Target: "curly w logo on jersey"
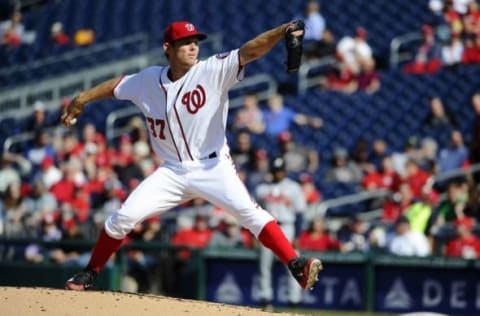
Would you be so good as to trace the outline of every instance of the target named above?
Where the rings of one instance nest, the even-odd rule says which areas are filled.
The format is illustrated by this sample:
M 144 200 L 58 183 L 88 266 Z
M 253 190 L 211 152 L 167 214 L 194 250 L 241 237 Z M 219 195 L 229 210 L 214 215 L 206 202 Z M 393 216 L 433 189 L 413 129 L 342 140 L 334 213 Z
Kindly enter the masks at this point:
M 181 100 L 182 104 L 186 106 L 187 110 L 192 114 L 193 114 L 197 113 L 199 109 L 205 105 L 206 100 L 206 96 L 205 89 L 199 84 L 198 83 L 195 89 L 184 94 Z

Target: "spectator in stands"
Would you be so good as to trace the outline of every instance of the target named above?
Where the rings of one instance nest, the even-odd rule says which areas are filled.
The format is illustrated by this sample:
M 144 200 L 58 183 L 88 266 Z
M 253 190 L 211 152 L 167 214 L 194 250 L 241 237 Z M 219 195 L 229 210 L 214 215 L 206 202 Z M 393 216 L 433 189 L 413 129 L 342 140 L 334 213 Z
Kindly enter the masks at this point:
M 277 137 L 281 132 L 290 130 L 292 123 L 300 125 L 307 125 L 314 128 L 322 128 L 323 122 L 321 118 L 298 113 L 284 105 L 283 95 L 275 94 L 269 98 L 268 103 L 269 109 L 262 113 L 265 126 L 265 131 L 267 135 Z
M 422 257 L 430 255 L 431 251 L 429 243 L 425 235 L 421 233 L 410 229 L 410 224 L 408 219 L 404 217 L 400 217 L 395 224 L 395 233 L 389 244 L 389 252 L 395 255 L 402 256 L 418 256 Z
M 66 33 L 64 32 L 63 23 L 62 23 L 58 21 L 52 25 L 51 30 L 51 39 L 53 43 L 53 44 L 57 45 L 62 46 L 68 45 L 70 43 L 70 39 Z
M 281 156 L 284 158 L 287 172 L 302 172 L 307 171 L 311 173 L 315 173 L 318 168 L 318 153 L 314 150 L 301 145 L 295 142 L 290 132 L 285 131 L 278 134 L 278 139 L 280 151 Z
M 383 207 L 382 221 L 386 223 L 394 223 L 402 216 L 404 212 L 408 207 L 414 203 L 414 196 L 409 184 L 407 183 L 401 183 L 399 187 L 398 191 L 392 193 L 390 197 L 385 200 Z
M 28 131 L 35 132 L 39 132 L 43 129 L 47 128 L 46 114 L 45 103 L 39 100 L 36 100 L 33 106 L 34 111 L 32 117 L 30 117 L 27 121 L 25 125 L 25 129 Z
M 352 151 L 352 160 L 357 168 L 360 169 L 360 178 L 364 174 L 370 172 L 375 166 L 370 160 L 371 157 L 370 153 L 369 142 L 361 138 L 355 145 Z
M 46 216 L 54 216 L 58 215 L 58 204 L 55 198 L 47 189 L 41 178 L 37 178 L 34 182 L 30 193 L 25 200 L 25 226 L 27 230 L 31 232 L 36 230 L 39 226 L 42 219 L 46 218 Z
M 128 152 L 132 160 L 122 161 L 118 164 L 114 166 L 116 172 L 121 183 L 126 187 L 133 181 L 140 182 L 145 176 L 142 169 L 142 164 L 145 158 L 142 146 L 136 146 L 130 142 L 130 138 L 125 138 L 125 136 L 123 141 L 122 139 L 120 147 L 123 149 L 123 154 Z M 146 149 L 149 153 L 149 149 L 148 145 Z
M 26 213 L 27 207 L 23 198 L 21 190 L 21 183 L 14 182 L 7 186 L 6 192 L 3 196 L 0 207 L 2 211 L 4 219 L 4 227 L 3 231 L 5 237 L 13 238 L 18 237 L 25 237 L 29 233 L 25 230 L 24 223 L 24 218 Z
M 117 209 L 121 206 L 124 195 L 125 195 L 121 188 L 120 182 L 116 179 L 110 178 L 104 182 L 103 186 L 103 190 L 102 205 L 99 209 L 94 215 L 94 222 L 99 226 Z
M 237 220 L 229 215 L 224 218 L 220 224 L 214 232 L 208 244 L 208 247 L 217 248 L 244 248 L 244 239 L 239 225 Z
M 119 148 L 114 155 L 112 164 L 116 172 L 129 165 L 133 162 L 133 146 L 131 136 L 127 134 L 125 134 L 120 137 Z
M 74 191 L 74 195 L 72 200 L 70 204 L 75 217 L 79 223 L 86 223 L 90 218 L 90 206 L 89 193 L 82 187 L 76 187 Z M 121 205 L 116 205 L 119 206 Z
M 380 164 L 380 169 L 378 170 L 374 167 L 365 174 L 361 181 L 362 186 L 367 190 L 376 190 L 383 189 L 390 190 L 395 193 L 398 189 L 401 181 L 400 176 L 396 172 L 394 168 L 391 156 L 385 156 L 382 160 Z
M 375 60 L 373 58 L 365 59 L 360 62 L 360 71 L 356 79 L 359 91 L 364 91 L 369 94 L 373 94 L 379 90 L 381 85 L 380 81 L 380 77 L 378 73 L 375 68 Z
M 80 142 L 75 146 L 79 147 L 75 150 L 77 151 L 83 156 L 88 152 L 95 154 L 97 149 L 97 141 L 100 139 L 96 137 L 98 136 L 97 135 L 101 134 L 97 132 L 95 125 L 91 123 L 87 123 L 83 128 L 82 133 L 82 138 Z M 99 136 L 102 137 L 104 136 Z
M 355 31 L 355 37 L 347 36 L 343 37 L 337 44 L 337 53 L 341 59 L 344 64 L 354 73 L 358 73 L 360 69 L 360 66 L 364 61 L 373 59 L 373 54 L 372 50 L 370 46 L 367 42 L 368 33 L 366 29 L 362 27 L 357 27 Z
M 462 62 L 465 64 L 469 64 L 480 63 L 480 35 L 479 35 L 472 39 L 468 37 L 465 41 L 465 48 L 464 53 L 462 57 Z
M 335 91 L 347 94 L 350 94 L 357 91 L 358 87 L 358 83 L 356 77 L 358 73 L 358 69 L 354 69 L 350 64 L 345 63 L 343 57 L 337 53 L 336 57 L 338 61 L 335 65 L 328 70 L 326 76 L 321 80 L 320 85 L 322 89 Z
M 247 186 L 249 189 L 253 189 L 263 182 L 269 182 L 271 179 L 271 175 L 269 172 L 269 159 L 268 152 L 264 149 L 259 149 L 255 151 L 254 169 L 248 173 L 247 178 Z
M 16 183 L 21 183 L 21 179 L 19 171 L 16 169 L 14 164 L 16 159 L 14 155 L 7 152 L 5 152 L 2 156 L 0 170 L 0 196 L 3 196 L 7 189 L 9 185 Z
M 444 66 L 449 67 L 453 67 L 458 65 L 462 63 L 462 59 L 464 54 L 464 45 L 460 37 L 461 36 L 457 34 L 453 34 L 448 44 L 442 47 L 442 62 Z
M 460 8 L 457 5 L 459 1 L 456 0 L 457 4 L 451 0 L 447 0 L 445 6 L 444 15 L 445 19 L 450 27 L 451 36 L 460 36 L 463 31 L 463 26 L 462 15 L 467 14 L 467 9 L 466 5 L 461 5 L 463 14 L 456 10 Z M 460 1 L 465 1 L 461 0 Z M 466 0 L 469 1 L 471 0 Z
M 237 168 L 241 170 L 251 170 L 254 168 L 255 154 L 256 150 L 252 147 L 250 134 L 245 131 L 240 131 L 237 135 L 235 144 L 231 152 L 231 156 Z
M 468 10 L 467 14 L 463 17 L 463 21 L 465 36 L 468 38 L 474 38 L 480 35 L 480 12 L 479 5 L 477 1 L 470 1 L 468 4 Z
M 450 146 L 441 150 L 439 154 L 439 160 L 438 158 L 440 172 L 446 172 L 451 170 L 460 168 L 467 164 L 468 164 L 468 160 L 469 154 L 468 150 L 464 143 L 462 133 L 458 130 L 452 130 L 450 138 Z
M 450 128 L 458 126 L 457 120 L 454 114 L 445 107 L 443 102 L 439 96 L 435 96 L 431 98 L 429 103 L 430 109 L 429 113 L 425 119 L 425 123 L 432 127 L 443 127 Z
M 384 188 L 383 184 L 383 180 L 379 170 L 378 171 L 374 165 L 366 174 L 364 174 L 361 180 L 361 184 L 363 188 L 364 189 L 368 191 L 378 190 Z
M 475 122 L 474 120 L 472 135 L 471 139 L 470 154 L 470 161 L 475 164 L 480 162 L 480 92 L 476 92 L 471 98 L 471 102 L 475 117 Z
M 334 152 L 333 157 L 332 164 L 331 168 L 327 171 L 326 180 L 328 181 L 348 183 L 359 183 L 362 177 L 362 172 L 358 165 L 350 160 L 348 156 L 348 152 L 343 148 L 337 148 Z
M 367 223 L 357 216 L 352 216 L 349 220 L 347 224 L 340 228 L 337 233 L 338 239 L 341 244 L 341 248 L 342 252 L 365 252 L 369 250 L 368 231 L 368 227 Z
M 413 196 L 416 198 L 420 198 L 422 194 L 423 187 L 427 182 L 430 177 L 430 175 L 419 167 L 418 163 L 412 159 L 407 162 L 406 167 L 406 173 L 403 179 L 403 181 L 409 185 L 412 191 Z
M 395 171 L 401 176 L 405 176 L 407 163 L 410 160 L 419 160 L 420 155 L 417 148 L 418 144 L 418 139 L 415 137 L 409 137 L 407 140 L 403 151 L 394 152 L 392 155 L 392 160 L 394 167 Z
M 304 11 L 304 15 L 302 16 L 295 17 L 295 19 L 302 19 L 305 23 L 304 44 L 304 48 L 307 56 L 311 56 L 311 52 L 315 50 L 316 46 L 322 39 L 326 27 L 326 23 L 324 18 L 320 12 L 320 7 L 319 3 L 315 0 L 309 0 L 306 5 Z
M 213 234 L 211 230 L 208 225 L 208 218 L 202 215 L 197 215 L 194 224 L 192 228 L 185 228 L 180 230 L 176 232 L 172 238 L 172 244 L 176 246 L 188 246 L 194 248 L 203 248 L 207 247 Z M 180 252 L 180 256 L 187 259 L 190 255 L 188 251 L 186 252 Z
M 314 41 L 320 41 L 324 32 L 326 25 L 324 17 L 320 14 L 320 6 L 317 0 L 309 0 L 305 7 L 305 12 L 303 17 L 299 17 L 304 21 L 305 27 L 304 40 L 307 41 L 313 40 Z
M 19 11 L 15 11 L 11 16 L 10 20 L 5 21 L 0 23 L 0 44 L 7 46 L 14 46 L 12 47 L 18 46 L 21 44 L 24 33 L 24 26 L 21 22 L 22 16 Z
M 444 251 L 444 255 L 451 257 L 461 257 L 465 259 L 475 259 L 480 257 L 480 239 L 472 233 L 471 227 L 464 225 L 458 225 L 457 228 L 457 237 L 453 239 L 448 242 Z
M 381 188 L 387 189 L 393 192 L 398 191 L 401 180 L 399 175 L 394 168 L 393 160 L 391 156 L 385 156 L 382 160 L 380 170 L 381 184 Z
M 415 55 L 414 61 L 406 65 L 403 69 L 406 73 L 418 74 L 425 73 L 435 73 L 440 69 L 441 65 L 441 48 L 435 39 L 434 28 L 430 25 L 424 25 L 422 28 L 423 41 L 421 45 L 418 49 Z
M 249 93 L 244 98 L 244 102 L 243 106 L 236 114 L 233 125 L 234 130 L 240 130 L 245 129 L 252 133 L 256 134 L 260 134 L 264 132 L 265 126 L 263 120 L 263 115 L 258 105 L 258 101 L 257 96 L 253 93 Z
M 467 14 L 469 6 L 470 3 L 475 1 L 477 0 L 446 0 L 446 2 L 447 6 L 451 4 L 453 8 L 458 14 L 463 16 L 463 15 Z
M 340 245 L 339 241 L 330 235 L 328 231 L 325 230 L 325 226 L 323 218 L 318 217 L 310 222 L 308 229 L 301 232 L 296 242 L 298 249 L 302 250 L 321 251 L 340 250 Z
M 77 160 L 73 159 L 63 164 L 61 168 L 63 176 L 61 180 L 54 184 L 50 189 L 50 191 L 55 197 L 59 203 L 70 203 L 73 201 L 77 184 L 82 181 L 82 176 L 79 172 L 78 167 L 80 167 Z
M 419 154 L 418 161 L 420 168 L 434 175 L 437 171 L 437 162 L 438 144 L 433 138 L 427 137 L 421 140 L 421 146 L 418 152 Z
M 432 214 L 433 214 L 433 210 L 439 198 L 439 194 L 432 189 L 433 181 L 430 181 L 423 189 L 422 196 L 404 210 L 403 214 L 409 221 L 412 232 L 413 231 L 419 232 L 423 234 L 429 234 L 430 227 L 433 223 Z
M 39 130 L 35 132 L 35 133 L 33 146 L 27 149 L 25 155 L 28 160 L 32 163 L 35 171 L 39 168 L 43 160 L 47 157 L 54 157 L 55 153 L 51 143 L 49 134 L 44 130 Z
M 369 159 L 373 165 L 374 164 L 379 170 L 382 166 L 382 163 L 383 159 L 391 154 L 390 150 L 389 150 L 387 142 L 384 139 L 378 138 L 373 141 L 371 157 Z
M 77 137 L 73 132 L 67 131 L 63 137 L 62 146 L 57 149 L 56 155 L 59 161 L 66 161 L 73 157 L 80 157 L 83 153 L 83 144 L 79 142 Z
M 308 206 L 312 205 L 320 201 L 321 199 L 321 195 L 320 191 L 316 188 L 313 177 L 311 174 L 307 173 L 302 173 L 299 178 L 302 189 L 307 205 Z
M 469 200 L 469 190 L 467 182 L 463 179 L 454 179 L 448 183 L 447 190 L 447 199 L 440 203 L 436 210 L 436 216 L 435 225 L 438 226 L 444 225 L 446 223 L 455 223 L 465 221 L 470 221 L 466 219 L 467 215 L 470 211 L 467 209 Z

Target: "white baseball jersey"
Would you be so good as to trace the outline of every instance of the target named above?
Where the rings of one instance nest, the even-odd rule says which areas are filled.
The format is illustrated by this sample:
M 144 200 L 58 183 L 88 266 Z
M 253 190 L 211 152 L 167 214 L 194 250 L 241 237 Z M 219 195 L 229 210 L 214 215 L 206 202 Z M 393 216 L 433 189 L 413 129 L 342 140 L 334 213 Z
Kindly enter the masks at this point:
M 148 127 L 151 135 L 150 140 L 155 153 L 166 161 L 188 161 L 204 159 L 213 153 L 220 155 L 221 149 L 227 150 L 225 133 L 228 108 L 228 90 L 244 75 L 239 63 L 239 49 L 230 52 L 213 56 L 196 64 L 181 78 L 173 83 L 167 76 L 169 66 L 162 67 L 158 66 L 149 67 L 136 74 L 126 76 L 122 78 L 114 90 L 114 96 L 118 99 L 130 100 L 140 108 L 146 118 Z
M 228 91 L 243 75 L 243 70 L 240 66 L 238 49 L 233 51 L 211 57 L 194 65 L 183 77 L 172 83 L 167 76 L 169 67 L 149 67 L 139 73 L 123 77 L 114 89 L 114 96 L 119 99 L 130 100 L 138 106 L 146 117 L 152 148 L 165 162 L 134 189 L 118 211 L 106 220 L 105 231 L 110 237 L 118 239 L 124 238 L 136 224 L 151 216 L 162 213 L 192 198 L 201 197 L 233 214 L 241 224 L 257 236 L 268 222 L 274 220 L 272 216 L 255 203 L 236 172 L 233 162 L 230 157 L 225 135 L 228 106 Z

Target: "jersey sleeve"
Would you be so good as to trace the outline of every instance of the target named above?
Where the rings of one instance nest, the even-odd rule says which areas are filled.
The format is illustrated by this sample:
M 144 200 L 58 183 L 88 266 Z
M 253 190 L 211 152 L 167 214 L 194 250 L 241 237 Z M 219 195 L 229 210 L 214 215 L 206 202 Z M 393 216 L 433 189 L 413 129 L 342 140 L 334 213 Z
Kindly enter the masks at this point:
M 219 54 L 208 58 L 207 63 L 209 69 L 213 71 L 214 84 L 215 83 L 219 89 L 224 90 L 231 88 L 234 84 L 242 80 L 244 76 L 244 67 L 240 66 L 239 48 L 231 51 Z
M 113 91 L 113 94 L 116 99 L 123 100 L 129 100 L 137 104 L 139 99 L 140 93 L 142 90 L 141 88 L 143 84 L 143 77 L 142 72 L 134 74 L 124 76 L 117 84 Z

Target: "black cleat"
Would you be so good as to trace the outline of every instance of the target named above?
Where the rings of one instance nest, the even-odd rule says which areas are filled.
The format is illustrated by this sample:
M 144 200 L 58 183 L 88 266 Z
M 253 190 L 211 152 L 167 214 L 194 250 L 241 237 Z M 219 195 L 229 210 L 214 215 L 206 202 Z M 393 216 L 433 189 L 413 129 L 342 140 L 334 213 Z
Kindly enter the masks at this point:
M 303 289 L 313 289 L 313 285 L 318 281 L 318 276 L 319 272 L 323 269 L 321 261 L 318 259 L 313 257 L 308 259 L 303 257 L 298 257 L 300 258 L 293 259 L 288 263 L 288 267 L 294 277 L 298 282 Z
M 71 278 L 66 281 L 65 285 L 65 289 L 70 290 L 81 291 L 89 289 L 92 287 L 98 275 L 99 274 L 95 271 L 87 268 L 83 271 L 76 274 Z

